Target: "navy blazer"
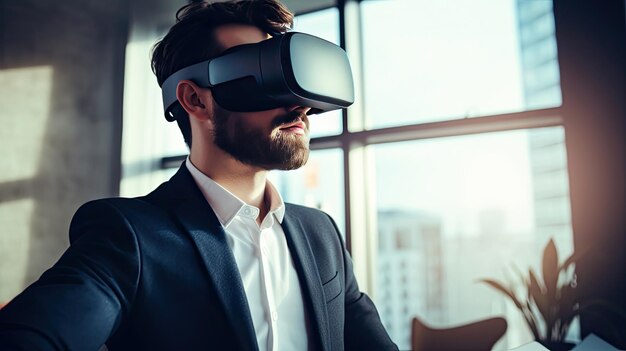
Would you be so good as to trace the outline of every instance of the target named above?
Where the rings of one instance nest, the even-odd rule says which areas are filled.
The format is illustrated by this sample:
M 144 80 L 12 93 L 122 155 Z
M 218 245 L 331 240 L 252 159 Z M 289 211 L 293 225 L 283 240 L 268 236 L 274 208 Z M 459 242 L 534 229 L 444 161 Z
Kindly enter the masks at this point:
M 259 350 L 244 289 L 234 257 L 227 243 L 223 228 L 184 165 L 171 179 L 146 196 L 132 199 L 118 198 L 96 200 L 83 205 L 74 216 L 70 228 L 70 246 L 56 264 L 0 311 L 0 350 L 98 350 L 104 343 L 111 350 Z M 384 329 L 374 305 L 367 295 L 360 292 L 353 273 L 352 264 L 336 225 L 329 216 L 318 210 L 287 204 L 284 220 L 282 224 L 304 295 L 305 307 L 310 324 L 312 348 L 318 350 L 397 350 Z

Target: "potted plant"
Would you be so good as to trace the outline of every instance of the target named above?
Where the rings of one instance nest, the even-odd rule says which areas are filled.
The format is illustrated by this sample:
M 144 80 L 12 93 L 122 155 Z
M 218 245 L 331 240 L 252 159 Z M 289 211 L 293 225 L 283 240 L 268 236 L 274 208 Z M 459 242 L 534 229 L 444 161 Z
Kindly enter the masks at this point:
M 582 307 L 576 295 L 576 276 L 573 266 L 583 253 L 576 252 L 567 258 L 563 263 L 559 263 L 558 254 L 554 242 L 551 238 L 543 251 L 542 276 L 538 276 L 533 269 L 529 268 L 527 277 L 518 271 L 519 278 L 525 291 L 524 296 L 518 296 L 512 283 L 508 286 L 491 279 L 480 280 L 509 297 L 521 312 L 536 341 L 542 344 L 551 350 L 570 350 L 574 345 L 564 341 L 572 321 L 579 313 Z

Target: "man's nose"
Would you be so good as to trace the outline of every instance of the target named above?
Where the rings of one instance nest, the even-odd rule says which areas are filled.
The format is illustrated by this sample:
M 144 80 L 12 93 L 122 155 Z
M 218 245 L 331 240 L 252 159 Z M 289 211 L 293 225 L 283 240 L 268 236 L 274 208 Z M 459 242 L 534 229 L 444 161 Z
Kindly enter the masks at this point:
M 292 105 L 287 108 L 288 112 L 291 112 L 297 110 L 301 110 L 300 112 L 306 115 L 311 109 L 310 107 L 301 106 L 297 105 Z

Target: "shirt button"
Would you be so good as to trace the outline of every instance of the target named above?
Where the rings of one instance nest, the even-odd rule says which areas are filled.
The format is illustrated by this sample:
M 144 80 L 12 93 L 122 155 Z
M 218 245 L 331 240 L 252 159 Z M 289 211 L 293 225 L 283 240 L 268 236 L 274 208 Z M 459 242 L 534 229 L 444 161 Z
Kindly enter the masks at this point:
M 272 314 L 272 319 L 274 322 L 278 320 L 278 313 L 275 311 L 273 311 Z
M 251 213 L 251 212 L 250 208 L 246 207 L 243 212 L 245 215 L 250 215 Z

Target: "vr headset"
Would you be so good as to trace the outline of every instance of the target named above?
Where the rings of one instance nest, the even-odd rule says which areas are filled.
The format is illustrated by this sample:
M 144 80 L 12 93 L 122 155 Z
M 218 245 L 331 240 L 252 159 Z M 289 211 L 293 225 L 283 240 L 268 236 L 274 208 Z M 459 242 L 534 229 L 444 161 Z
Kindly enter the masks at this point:
M 213 96 L 218 105 L 227 110 L 239 112 L 261 111 L 280 107 L 297 105 L 311 108 L 309 115 L 349 107 L 354 101 L 354 88 L 351 68 L 345 51 L 336 45 L 320 38 L 299 32 L 289 32 L 257 43 L 239 45 L 229 49 L 219 56 L 181 69 L 167 78 L 162 85 L 162 94 L 166 119 L 173 122 L 179 113 L 186 113 L 176 98 L 176 87 L 181 80 L 187 79 L 202 87 L 211 88 Z

